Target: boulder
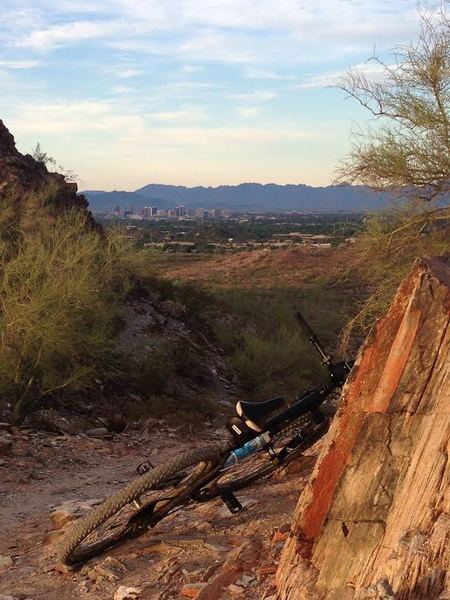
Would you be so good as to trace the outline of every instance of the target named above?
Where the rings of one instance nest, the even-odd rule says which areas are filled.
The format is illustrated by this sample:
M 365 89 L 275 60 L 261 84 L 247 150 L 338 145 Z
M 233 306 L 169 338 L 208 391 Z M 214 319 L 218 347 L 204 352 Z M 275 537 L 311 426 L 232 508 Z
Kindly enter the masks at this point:
M 9 556 L 0 556 L 0 570 L 6 569 L 12 566 L 13 565 L 13 561 L 11 557 Z
M 11 451 L 13 446 L 13 438 L 9 433 L 5 432 L 0 432 L 0 455 L 4 454 L 2 455 L 10 454 Z

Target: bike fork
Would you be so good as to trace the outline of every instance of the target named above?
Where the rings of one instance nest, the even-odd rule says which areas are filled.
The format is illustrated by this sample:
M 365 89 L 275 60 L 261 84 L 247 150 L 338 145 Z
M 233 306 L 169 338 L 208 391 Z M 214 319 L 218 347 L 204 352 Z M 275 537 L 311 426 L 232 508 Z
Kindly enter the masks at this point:
M 243 510 L 243 507 L 239 501 L 236 497 L 232 492 L 226 492 L 220 496 L 222 500 L 232 514 L 236 514 L 242 510 Z

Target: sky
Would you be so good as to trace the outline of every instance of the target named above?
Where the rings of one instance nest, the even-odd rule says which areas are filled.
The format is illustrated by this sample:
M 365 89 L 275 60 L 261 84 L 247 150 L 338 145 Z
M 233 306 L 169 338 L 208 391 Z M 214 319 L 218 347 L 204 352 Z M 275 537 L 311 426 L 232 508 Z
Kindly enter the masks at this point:
M 374 53 L 389 64 L 393 47 L 417 40 L 420 13 L 442 6 L 440 0 L 197 0 L 0 0 L 0 117 L 15 136 L 20 152 L 29 152 L 38 144 L 59 164 L 77 175 L 80 189 L 133 190 L 149 183 L 204 185 L 237 184 L 243 182 L 303 183 L 314 186 L 331 184 L 340 161 L 349 153 L 352 128 L 370 125 L 369 116 L 335 84 L 349 68 L 362 68 L 370 76 L 380 76 L 373 62 L 366 62 Z

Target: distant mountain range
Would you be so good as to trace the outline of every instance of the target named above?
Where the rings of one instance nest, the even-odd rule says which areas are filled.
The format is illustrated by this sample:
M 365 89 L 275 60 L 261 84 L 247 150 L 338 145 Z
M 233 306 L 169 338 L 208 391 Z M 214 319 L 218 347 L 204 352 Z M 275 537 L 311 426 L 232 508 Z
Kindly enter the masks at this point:
M 315 187 L 299 184 L 280 185 L 276 184 L 243 183 L 235 186 L 225 185 L 214 187 L 191 187 L 155 184 L 149 184 L 133 192 L 119 191 L 108 192 L 99 190 L 88 190 L 83 192 L 89 201 L 91 210 L 95 213 L 107 212 L 118 206 L 123 209 L 127 209 L 131 206 L 138 210 L 146 206 L 155 206 L 160 209 L 172 208 L 178 205 L 183 205 L 188 209 L 202 208 L 207 209 L 218 208 L 236 211 L 280 212 L 289 211 L 345 211 L 354 212 L 378 209 L 386 205 L 390 197 L 388 193 L 375 193 L 364 186 L 336 185 L 321 187 Z

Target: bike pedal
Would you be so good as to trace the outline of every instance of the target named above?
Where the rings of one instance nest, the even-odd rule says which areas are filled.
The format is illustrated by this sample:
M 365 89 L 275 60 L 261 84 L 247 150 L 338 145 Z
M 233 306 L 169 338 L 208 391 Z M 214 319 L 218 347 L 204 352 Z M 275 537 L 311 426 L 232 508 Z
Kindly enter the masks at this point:
M 232 492 L 228 492 L 228 493 L 221 495 L 221 499 L 227 507 L 232 514 L 236 514 L 242 510 L 243 510 L 243 507 L 239 501 L 236 497 Z
M 154 466 L 151 462 L 147 460 L 140 463 L 136 468 L 136 470 L 137 474 L 142 475 L 148 472 L 154 468 Z

